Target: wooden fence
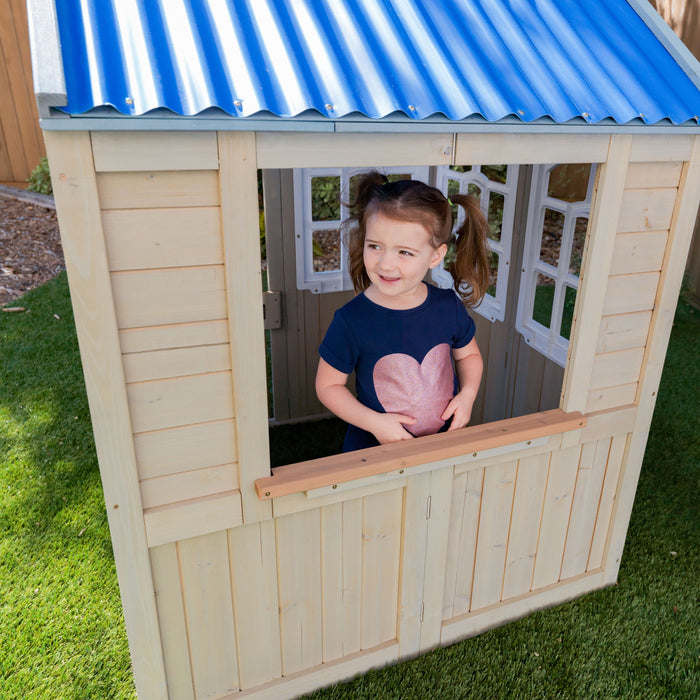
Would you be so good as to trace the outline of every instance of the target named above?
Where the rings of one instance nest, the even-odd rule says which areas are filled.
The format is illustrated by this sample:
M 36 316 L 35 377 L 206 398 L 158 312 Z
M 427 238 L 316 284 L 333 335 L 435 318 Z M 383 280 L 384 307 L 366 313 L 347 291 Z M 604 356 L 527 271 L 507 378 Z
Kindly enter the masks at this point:
M 44 143 L 38 120 L 38 113 L 34 96 L 25 0 L 0 0 L 0 183 L 21 187 L 26 186 L 26 179 L 45 153 Z

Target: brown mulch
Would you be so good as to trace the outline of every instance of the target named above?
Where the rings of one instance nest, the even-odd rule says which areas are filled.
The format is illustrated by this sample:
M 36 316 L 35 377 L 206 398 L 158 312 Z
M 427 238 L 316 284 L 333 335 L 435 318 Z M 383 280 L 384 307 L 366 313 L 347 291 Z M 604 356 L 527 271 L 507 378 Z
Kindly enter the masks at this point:
M 52 279 L 65 267 L 55 210 L 15 199 L 0 197 L 0 306 L 7 305 L 28 291 Z

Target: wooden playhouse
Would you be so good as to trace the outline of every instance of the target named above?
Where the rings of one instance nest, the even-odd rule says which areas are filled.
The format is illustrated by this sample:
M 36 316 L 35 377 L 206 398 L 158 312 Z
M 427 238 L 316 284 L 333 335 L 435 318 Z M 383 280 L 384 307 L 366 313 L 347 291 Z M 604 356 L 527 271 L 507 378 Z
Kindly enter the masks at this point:
M 352 3 L 201 3 L 192 1 L 148 12 L 139 4 L 30 0 L 35 83 L 50 164 L 137 690 L 140 698 L 290 697 L 460 639 L 615 582 L 700 194 L 700 98 L 696 64 L 642 1 L 493 3 L 483 16 L 471 0 L 399 0 L 351 15 Z M 270 470 L 265 333 L 288 331 L 282 344 L 306 359 L 279 371 L 294 395 L 293 381 L 315 366 L 314 345 L 343 292 L 343 276 L 311 272 L 303 291 L 303 251 L 293 239 L 304 239 L 304 183 L 315 177 L 350 177 L 355 168 L 380 167 L 502 195 L 502 219 L 491 246 L 499 261 L 498 282 L 477 334 L 487 365 L 477 424 L 461 431 Z M 279 309 L 261 287 L 258 171 L 264 182 L 269 267 L 290 290 Z M 590 180 L 580 201 L 559 201 L 547 183 L 554 167 L 589 164 Z M 540 259 L 541 224 L 548 208 L 564 217 L 558 265 Z M 552 280 L 549 323 L 532 318 L 538 275 Z M 576 220 L 584 219 L 582 260 L 573 275 L 569 261 Z M 489 179 L 487 164 L 508 166 L 504 183 Z M 290 418 L 315 413 L 310 406 L 284 409 Z M 567 298 L 571 300 L 570 331 L 561 332 Z M 327 295 L 313 286 L 330 279 Z

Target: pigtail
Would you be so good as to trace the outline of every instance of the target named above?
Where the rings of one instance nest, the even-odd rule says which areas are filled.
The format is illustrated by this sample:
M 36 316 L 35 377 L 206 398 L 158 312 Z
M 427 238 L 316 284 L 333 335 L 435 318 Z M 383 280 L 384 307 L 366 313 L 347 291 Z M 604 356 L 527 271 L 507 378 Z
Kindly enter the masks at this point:
M 382 199 L 384 185 L 388 182 L 388 178 L 377 171 L 369 171 L 359 179 L 354 199 L 348 203 L 350 215 L 343 223 L 347 244 L 350 276 L 356 293 L 360 293 L 370 286 L 370 280 L 364 266 L 363 257 L 367 209 L 370 202 L 375 199 Z
M 462 206 L 465 211 L 465 217 L 462 224 L 456 232 L 456 245 L 455 258 L 446 268 L 452 276 L 455 288 L 467 306 L 474 307 L 480 303 L 488 288 L 489 280 L 489 265 L 487 241 L 488 223 L 480 207 L 479 201 L 472 196 L 458 194 L 451 197 L 452 203 Z

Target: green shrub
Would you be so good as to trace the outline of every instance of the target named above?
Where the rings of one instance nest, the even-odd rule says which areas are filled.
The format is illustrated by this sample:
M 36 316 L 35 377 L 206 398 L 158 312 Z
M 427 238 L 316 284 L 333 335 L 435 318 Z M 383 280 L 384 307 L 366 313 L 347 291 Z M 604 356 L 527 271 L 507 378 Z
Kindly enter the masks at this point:
M 53 191 L 52 187 L 51 178 L 48 162 L 46 157 L 42 157 L 39 163 L 32 172 L 27 180 L 29 184 L 27 189 L 45 195 L 53 195 Z

